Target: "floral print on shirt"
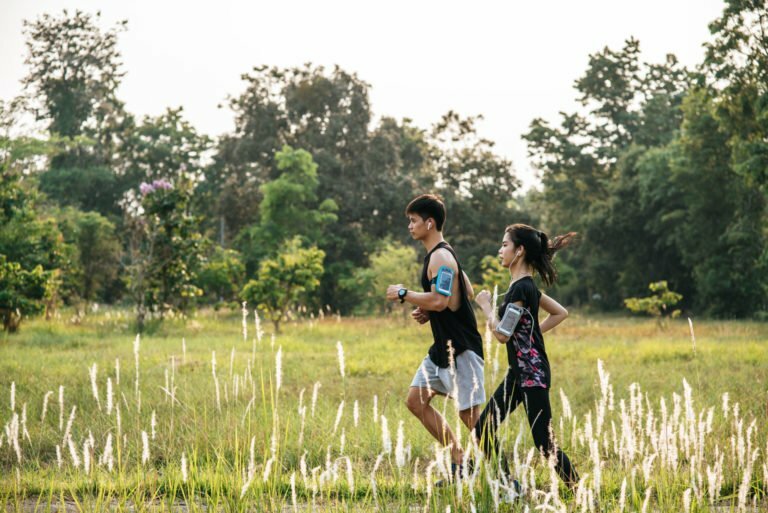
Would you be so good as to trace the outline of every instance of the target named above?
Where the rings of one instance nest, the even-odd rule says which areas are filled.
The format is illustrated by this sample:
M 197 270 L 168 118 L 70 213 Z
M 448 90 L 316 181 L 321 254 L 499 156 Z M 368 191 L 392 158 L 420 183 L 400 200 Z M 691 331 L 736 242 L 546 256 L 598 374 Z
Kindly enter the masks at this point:
M 522 316 L 514 333 L 512 339 L 516 353 L 517 363 L 520 373 L 520 386 L 524 388 L 530 388 L 534 387 L 547 388 L 545 373 L 543 367 L 543 361 L 539 352 L 533 344 L 532 332 L 533 328 L 532 315 L 529 313 Z

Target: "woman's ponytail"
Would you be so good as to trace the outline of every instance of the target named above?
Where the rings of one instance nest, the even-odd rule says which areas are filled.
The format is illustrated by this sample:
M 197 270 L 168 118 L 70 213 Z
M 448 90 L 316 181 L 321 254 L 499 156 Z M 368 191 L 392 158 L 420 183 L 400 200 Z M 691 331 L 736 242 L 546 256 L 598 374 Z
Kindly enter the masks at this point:
M 550 240 L 546 233 L 537 230 L 527 225 L 521 224 L 515 224 L 507 227 L 506 232 L 508 232 L 513 243 L 518 246 L 522 245 L 526 251 L 526 260 L 540 275 L 545 285 L 552 285 L 557 279 L 557 272 L 552 261 L 556 252 L 570 245 L 576 235 L 576 231 L 557 236 Z

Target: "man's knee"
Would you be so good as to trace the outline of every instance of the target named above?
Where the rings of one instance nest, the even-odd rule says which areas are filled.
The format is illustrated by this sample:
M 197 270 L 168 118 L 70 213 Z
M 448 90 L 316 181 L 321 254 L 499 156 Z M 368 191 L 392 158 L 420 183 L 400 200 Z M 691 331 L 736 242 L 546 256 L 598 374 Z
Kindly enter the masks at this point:
M 405 401 L 408 410 L 415 415 L 420 416 L 425 408 L 429 405 L 429 398 L 428 394 L 424 393 L 419 389 L 412 389 L 409 393 Z

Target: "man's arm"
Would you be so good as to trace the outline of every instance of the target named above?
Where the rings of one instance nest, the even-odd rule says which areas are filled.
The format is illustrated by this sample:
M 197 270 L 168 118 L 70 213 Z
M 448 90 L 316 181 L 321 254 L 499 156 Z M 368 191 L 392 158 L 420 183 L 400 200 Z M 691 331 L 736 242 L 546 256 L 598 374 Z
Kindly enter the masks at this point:
M 405 297 L 405 301 L 415 306 L 427 311 L 441 311 L 448 307 L 450 298 L 435 291 L 435 284 L 432 284 L 432 290 L 429 292 L 420 292 L 409 290 Z M 455 262 L 447 250 L 440 249 L 434 252 L 430 258 L 428 270 L 428 276 L 430 279 L 437 274 L 440 267 L 445 266 L 453 270 L 455 275 L 457 272 L 457 267 Z M 403 288 L 402 283 L 388 286 L 386 296 L 388 300 L 398 300 L 398 291 Z
M 469 278 L 464 271 L 462 271 L 462 275 L 464 280 L 467 296 L 470 301 L 474 299 L 475 295 L 474 294 L 473 288 Z

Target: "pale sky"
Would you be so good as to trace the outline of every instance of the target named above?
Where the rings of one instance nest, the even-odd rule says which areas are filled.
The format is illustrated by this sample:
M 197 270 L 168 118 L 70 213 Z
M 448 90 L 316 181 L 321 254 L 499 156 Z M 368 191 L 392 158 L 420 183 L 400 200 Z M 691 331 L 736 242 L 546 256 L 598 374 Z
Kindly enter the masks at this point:
M 537 183 L 521 137 L 535 116 L 558 122 L 558 112 L 576 110 L 573 81 L 585 71 L 589 54 L 608 46 L 617 50 L 630 35 L 640 40 L 644 61 L 660 62 L 667 53 L 674 53 L 683 64 L 693 66 L 703 59 L 702 43 L 709 39 L 708 23 L 721 15 L 723 0 L 585 0 L 474 2 L 389 0 L 385 2 L 325 0 L 251 1 L 127 0 L 0 0 L 0 99 L 8 100 L 21 92 L 20 80 L 26 72 L 22 21 L 47 12 L 60 14 L 62 9 L 101 12 L 103 29 L 122 19 L 128 19 L 128 31 L 120 35 L 119 44 L 126 74 L 118 93 L 129 111 L 139 116 L 160 114 L 168 107 L 184 106 L 185 115 L 201 133 L 216 136 L 233 130 L 233 114 L 226 108 L 218 109 L 228 95 L 238 95 L 245 88 L 240 76 L 258 65 L 297 66 L 307 62 L 331 67 L 336 63 L 369 83 L 374 123 L 382 116 L 411 119 L 425 129 L 451 108 L 463 115 L 484 115 L 479 127 L 480 135 L 496 142 L 496 152 L 512 159 L 518 175 L 528 187 Z

